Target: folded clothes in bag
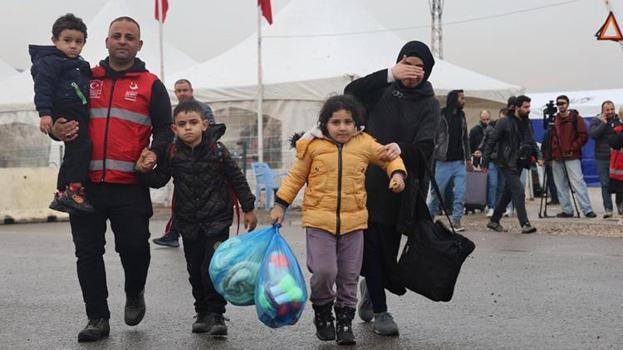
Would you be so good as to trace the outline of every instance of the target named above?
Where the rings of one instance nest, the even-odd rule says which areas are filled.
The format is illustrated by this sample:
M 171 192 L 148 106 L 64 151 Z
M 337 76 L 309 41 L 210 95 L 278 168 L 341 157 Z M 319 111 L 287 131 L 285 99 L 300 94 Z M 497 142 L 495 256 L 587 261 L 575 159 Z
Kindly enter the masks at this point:
M 209 274 L 215 288 L 227 301 L 234 305 L 240 306 L 253 305 L 255 301 L 254 297 L 260 265 L 264 257 L 266 249 L 271 241 L 275 233 L 275 228 L 271 226 L 260 229 L 241 235 L 232 237 L 227 240 L 218 246 L 211 260 L 209 267 Z

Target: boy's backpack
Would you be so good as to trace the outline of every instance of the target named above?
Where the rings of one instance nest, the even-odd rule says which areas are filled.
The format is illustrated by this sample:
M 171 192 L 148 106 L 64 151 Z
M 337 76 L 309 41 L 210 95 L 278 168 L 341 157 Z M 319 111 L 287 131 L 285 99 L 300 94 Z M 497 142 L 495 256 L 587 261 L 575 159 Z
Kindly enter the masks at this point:
M 228 181 L 228 189 L 229 195 L 231 200 L 234 205 L 236 215 L 237 223 L 237 228 L 236 235 L 240 234 L 239 233 L 240 227 L 240 205 L 239 200 L 231 184 Z M 168 146 L 167 151 L 167 160 L 171 160 L 175 153 L 177 148 L 175 142 L 173 142 Z M 223 147 L 220 142 L 212 143 L 213 150 L 215 146 L 219 151 Z M 172 216 L 166 226 L 165 232 L 169 232 L 170 228 L 172 224 L 173 216 Z M 172 202 L 172 212 L 175 205 L 175 198 L 173 195 Z M 221 155 L 220 160 L 221 164 L 223 161 L 222 152 L 218 152 Z

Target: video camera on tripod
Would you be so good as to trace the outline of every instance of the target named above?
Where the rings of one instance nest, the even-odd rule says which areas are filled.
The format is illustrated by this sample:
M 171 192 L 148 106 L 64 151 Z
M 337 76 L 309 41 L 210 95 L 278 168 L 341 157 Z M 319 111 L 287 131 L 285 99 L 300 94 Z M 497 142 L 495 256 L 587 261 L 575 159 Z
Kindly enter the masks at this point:
M 543 110 L 543 127 L 546 131 L 549 127 L 554 125 L 556 115 L 558 111 L 557 107 L 555 105 L 553 100 L 549 100 L 549 102 L 548 102 Z

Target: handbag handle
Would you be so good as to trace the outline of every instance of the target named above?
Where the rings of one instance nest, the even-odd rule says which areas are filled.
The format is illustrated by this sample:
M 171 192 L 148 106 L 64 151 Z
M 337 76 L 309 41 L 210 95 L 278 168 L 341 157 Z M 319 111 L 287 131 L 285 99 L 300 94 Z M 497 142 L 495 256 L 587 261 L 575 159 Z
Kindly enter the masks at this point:
M 434 176 L 428 164 L 425 164 L 424 167 L 429 178 L 435 193 L 438 197 L 442 209 L 447 219 L 453 234 L 456 234 L 456 232 L 445 205 L 443 197 Z M 417 191 L 421 194 L 422 196 L 421 191 Z M 431 219 L 432 221 L 432 216 Z

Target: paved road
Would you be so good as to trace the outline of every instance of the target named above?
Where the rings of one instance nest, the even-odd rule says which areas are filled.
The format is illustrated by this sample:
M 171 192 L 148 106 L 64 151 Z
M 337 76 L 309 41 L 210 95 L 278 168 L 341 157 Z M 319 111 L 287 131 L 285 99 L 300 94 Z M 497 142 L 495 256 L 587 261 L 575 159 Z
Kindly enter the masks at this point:
M 413 293 L 389 299 L 390 308 L 401 328 L 401 337 L 385 338 L 372 334 L 370 325 L 356 321 L 354 328 L 360 349 L 623 349 L 623 238 L 505 234 L 470 232 L 468 236 L 476 242 L 477 249 L 464 265 L 454 298 L 450 303 L 434 303 Z M 194 313 L 182 249 L 152 247 L 152 261 L 146 294 L 147 314 L 142 324 L 132 328 L 123 324 L 123 275 L 111 235 L 107 235 L 108 249 L 106 255 L 111 311 L 111 334 L 108 339 L 94 344 L 83 345 L 76 342 L 76 334 L 85 324 L 83 305 L 75 271 L 73 251 L 67 223 L 0 225 L 0 349 L 229 349 L 329 349 L 336 344 L 319 342 L 314 335 L 310 305 L 297 325 L 275 330 L 267 328 L 257 321 L 253 307 L 228 307 L 230 336 L 225 341 L 190 333 Z M 301 229 L 289 226 L 282 230 L 299 258 L 304 258 L 304 241 Z M 165 222 L 152 221 L 152 232 L 161 232 Z

